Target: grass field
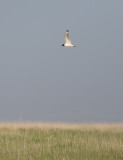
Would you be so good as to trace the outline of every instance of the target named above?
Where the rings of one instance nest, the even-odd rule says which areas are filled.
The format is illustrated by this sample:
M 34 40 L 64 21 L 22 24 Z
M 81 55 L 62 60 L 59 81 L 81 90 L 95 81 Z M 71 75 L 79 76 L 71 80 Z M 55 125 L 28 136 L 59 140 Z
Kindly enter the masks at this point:
M 0 123 L 0 160 L 123 160 L 123 124 L 65 124 L 35 123 Z

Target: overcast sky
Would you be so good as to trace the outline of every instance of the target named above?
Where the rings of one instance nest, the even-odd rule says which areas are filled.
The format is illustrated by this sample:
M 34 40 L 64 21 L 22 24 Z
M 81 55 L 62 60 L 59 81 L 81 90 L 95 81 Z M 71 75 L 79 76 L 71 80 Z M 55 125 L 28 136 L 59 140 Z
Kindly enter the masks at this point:
M 19 1 L 13 0 L 2 0 L 0 3 L 0 121 L 37 121 L 60 122 L 123 122 L 123 0 L 75 0 L 64 0 L 60 1 L 56 0 L 47 0 L 43 1 L 39 0 L 23 0 Z M 77 47 L 69 48 L 59 46 L 64 43 L 64 33 L 68 29 L 73 44 L 77 45 Z

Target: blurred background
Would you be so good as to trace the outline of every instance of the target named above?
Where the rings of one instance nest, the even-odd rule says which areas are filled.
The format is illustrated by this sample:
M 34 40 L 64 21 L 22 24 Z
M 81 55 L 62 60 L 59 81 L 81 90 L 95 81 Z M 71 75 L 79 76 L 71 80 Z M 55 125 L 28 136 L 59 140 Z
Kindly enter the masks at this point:
M 71 122 L 123 122 L 123 1 L 107 0 L 102 1 L 94 0 L 95 1 L 88 0 L 66 1 L 48 0 L 44 1 L 24 0 L 19 1 L 13 0 L 8 0 L 4 1 L 0 1 L 0 121 L 26 121 Z M 64 34 L 68 28 L 72 44 L 78 45 L 74 48 L 61 47 L 60 45 L 64 43 Z

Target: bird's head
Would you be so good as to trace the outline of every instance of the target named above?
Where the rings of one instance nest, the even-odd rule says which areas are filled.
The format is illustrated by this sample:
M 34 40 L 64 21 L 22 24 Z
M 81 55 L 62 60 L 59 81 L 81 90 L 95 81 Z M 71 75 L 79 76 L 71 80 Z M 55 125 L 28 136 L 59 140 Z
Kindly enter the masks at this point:
M 60 45 L 63 46 L 64 46 L 64 44 Z

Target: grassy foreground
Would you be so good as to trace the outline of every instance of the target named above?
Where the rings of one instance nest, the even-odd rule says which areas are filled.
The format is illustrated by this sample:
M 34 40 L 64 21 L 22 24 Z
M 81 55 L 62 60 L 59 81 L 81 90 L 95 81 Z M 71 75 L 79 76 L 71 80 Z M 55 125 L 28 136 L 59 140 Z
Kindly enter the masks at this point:
M 25 124 L 19 123 L 0 123 L 0 160 L 123 160 L 123 124 L 79 124 L 81 125 L 73 124 L 59 124 L 37 123 L 23 123 Z

